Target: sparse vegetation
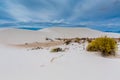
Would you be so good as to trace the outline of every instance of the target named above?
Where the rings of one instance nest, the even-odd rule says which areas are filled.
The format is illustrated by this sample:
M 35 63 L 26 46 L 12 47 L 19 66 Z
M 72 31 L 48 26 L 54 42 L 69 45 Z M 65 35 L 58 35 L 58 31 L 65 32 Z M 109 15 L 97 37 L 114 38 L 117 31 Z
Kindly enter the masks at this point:
M 91 43 L 93 39 L 91 38 L 86 38 L 87 42 L 90 43 Z
M 54 48 L 50 51 L 53 52 L 62 52 L 64 50 L 61 48 Z
M 73 42 L 80 43 L 81 39 L 80 38 L 76 38 L 72 40 L 75 41 Z
M 65 43 L 67 45 L 68 45 L 73 41 L 69 40 L 65 40 L 64 44 Z
M 118 42 L 120 42 L 120 38 L 118 38 Z
M 44 40 L 51 41 L 55 41 L 51 39 L 46 37 L 46 39 Z
M 30 49 L 33 50 L 44 49 L 41 47 L 36 47 L 34 48 Z
M 73 38 L 69 39 L 63 39 L 64 43 L 67 45 L 68 45 L 73 42 L 78 43 L 80 43 L 81 39 L 79 38 Z
M 28 45 L 28 43 L 25 43 L 25 45 Z
M 111 38 L 105 37 L 99 37 L 101 38 L 97 38 L 90 43 L 89 44 L 87 47 L 87 51 L 97 51 L 102 52 L 100 53 L 104 56 L 115 55 L 115 52 L 117 44 L 115 40 Z

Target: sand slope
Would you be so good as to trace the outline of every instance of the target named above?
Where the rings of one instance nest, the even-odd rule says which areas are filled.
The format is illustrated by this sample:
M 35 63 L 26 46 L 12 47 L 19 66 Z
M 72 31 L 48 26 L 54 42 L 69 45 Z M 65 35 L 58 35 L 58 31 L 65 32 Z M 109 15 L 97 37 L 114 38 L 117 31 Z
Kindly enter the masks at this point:
M 50 53 L 49 50 L 45 49 L 41 50 L 31 50 L 29 51 L 21 49 L 16 49 L 4 46 L 0 46 L 0 80 L 120 80 L 119 73 L 120 75 L 120 59 L 109 59 L 94 55 L 93 53 L 86 52 L 86 51 L 82 49 L 82 45 L 80 45 L 74 44 L 76 45 L 62 46 L 60 47 L 66 47 L 70 49 L 70 50 L 61 53 Z M 55 60 L 51 62 L 51 61 L 54 57 Z
M 83 49 L 83 46 L 87 44 L 74 44 L 58 46 L 56 47 L 67 48 L 69 49 L 64 52 L 54 53 L 50 53 L 51 48 L 45 48 L 36 50 L 16 48 L 10 46 L 2 45 L 5 44 L 19 44 L 28 42 L 34 42 L 38 41 L 42 42 L 46 42 L 45 39 L 46 37 L 53 38 L 60 38 L 58 37 L 68 38 L 73 37 L 71 38 L 78 37 L 97 37 L 105 35 L 112 37 L 119 37 L 120 35 L 120 34 L 106 33 L 86 28 L 59 28 L 61 27 L 55 28 L 56 27 L 52 28 L 44 29 L 38 31 L 34 31 L 17 29 L 6 29 L 0 30 L 0 80 L 120 80 L 119 73 L 120 75 L 120 59 L 118 58 L 114 59 L 104 58 L 100 56 L 96 55 L 92 52 L 87 52 L 87 51 Z M 120 44 L 118 47 L 118 53 L 120 53 Z
M 114 33 L 107 33 L 95 30 L 94 30 L 87 28 L 69 28 L 55 27 L 51 27 L 53 28 L 48 28 L 37 31 L 26 30 L 18 29 L 8 29 L 0 30 L 0 42 L 4 43 L 15 44 L 19 44 L 29 42 L 34 42 L 36 41 L 41 42 L 45 42 L 45 38 L 47 37 L 52 39 L 57 38 L 73 38 L 77 37 L 84 38 L 88 38 L 86 37 L 92 38 L 104 36 L 115 37 L 119 38 L 120 36 L 120 34 Z

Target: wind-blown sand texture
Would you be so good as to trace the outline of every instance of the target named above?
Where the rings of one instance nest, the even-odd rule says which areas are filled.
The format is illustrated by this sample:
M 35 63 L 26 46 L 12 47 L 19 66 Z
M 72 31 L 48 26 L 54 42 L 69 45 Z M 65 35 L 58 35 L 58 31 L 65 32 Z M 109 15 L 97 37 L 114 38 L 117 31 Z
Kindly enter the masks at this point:
M 78 37 L 81 38 L 85 38 L 89 37 L 90 38 L 94 38 L 104 36 L 106 36 L 114 38 L 119 38 L 120 34 L 114 33 L 107 33 L 94 30 L 86 28 L 66 28 L 54 27 L 52 28 L 48 28 L 37 31 L 24 30 L 20 29 L 6 29 L 0 30 L 0 80 L 120 80 L 119 73 L 120 75 L 120 59 L 118 58 L 106 58 L 96 55 L 95 52 L 87 52 L 83 47 L 87 47 L 87 43 L 78 44 L 76 43 L 72 43 L 68 45 L 60 45 L 64 43 L 58 40 L 57 42 L 56 38 L 74 38 Z M 25 46 L 25 44 L 27 48 L 37 46 L 45 46 L 44 48 L 35 50 L 28 50 L 24 48 L 13 47 L 13 45 Z M 60 47 L 67 50 L 63 52 L 54 53 L 50 52 L 51 49 L 56 47 Z M 120 52 L 120 43 L 118 43 L 118 49 L 117 53 L 119 56 Z M 46 38 L 49 38 L 55 41 L 50 41 L 46 40 Z M 50 44 L 50 46 L 47 46 L 47 44 Z M 53 44 L 59 44 L 57 45 L 52 46 L 54 45 Z M 50 47 L 49 50 L 47 47 Z
M 24 48 L 28 48 L 41 47 L 50 47 L 62 45 L 65 43 L 62 41 L 53 41 L 51 42 L 38 42 L 28 43 L 15 45 L 11 45 L 15 47 L 15 46 L 18 47 Z

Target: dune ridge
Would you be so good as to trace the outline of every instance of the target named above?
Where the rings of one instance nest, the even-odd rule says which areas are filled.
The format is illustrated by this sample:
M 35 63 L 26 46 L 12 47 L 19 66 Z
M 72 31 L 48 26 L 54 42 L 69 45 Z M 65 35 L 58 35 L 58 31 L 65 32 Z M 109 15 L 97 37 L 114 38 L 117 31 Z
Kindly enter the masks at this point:
M 17 29 L 14 28 L 10 29 L 6 29 L 0 30 L 0 39 L 1 37 L 0 42 L 2 43 L 15 44 L 19 44 L 29 42 L 31 42 L 29 43 L 37 41 L 42 42 L 46 42 L 45 38 L 47 37 L 52 39 L 59 38 L 73 38 L 77 37 L 82 38 L 94 38 L 98 37 L 105 36 L 116 38 L 119 38 L 120 36 L 120 34 L 114 33 L 108 33 L 95 30 L 87 28 L 69 28 L 57 27 L 53 27 L 51 28 L 47 28 L 36 31 L 29 30 Z
M 0 30 L 0 80 L 120 80 L 119 73 L 120 75 L 120 69 L 119 71 L 120 65 L 120 60 L 119 56 L 116 58 L 107 58 L 101 57 L 94 52 L 89 52 L 84 48 L 88 45 L 85 43 L 72 43 L 68 45 L 58 45 L 56 44 L 64 44 L 60 41 L 59 43 L 54 41 L 48 41 L 47 42 L 46 37 L 53 39 L 58 38 L 70 38 L 81 37 L 79 38 L 89 37 L 93 38 L 106 35 L 110 37 L 114 37 L 119 38 L 120 34 L 111 33 L 107 33 L 87 28 L 69 28 L 51 27 L 53 28 L 48 28 L 37 31 L 26 30 L 18 29 L 6 29 Z M 31 43 L 29 48 L 15 48 L 10 46 L 4 45 L 1 44 L 23 44 L 27 45 L 24 47 L 28 47 L 28 43 Z M 53 53 L 52 54 L 51 49 L 58 47 L 61 47 L 64 51 L 63 52 Z M 118 45 L 118 52 L 117 50 L 118 56 L 120 53 L 120 45 Z M 47 46 L 52 45 L 51 47 L 40 47 L 40 45 L 43 46 Z M 38 46 L 33 48 L 30 48 L 34 46 Z M 57 46 L 53 46 L 53 44 L 57 45 Z M 21 45 L 19 46 L 23 46 L 25 45 Z

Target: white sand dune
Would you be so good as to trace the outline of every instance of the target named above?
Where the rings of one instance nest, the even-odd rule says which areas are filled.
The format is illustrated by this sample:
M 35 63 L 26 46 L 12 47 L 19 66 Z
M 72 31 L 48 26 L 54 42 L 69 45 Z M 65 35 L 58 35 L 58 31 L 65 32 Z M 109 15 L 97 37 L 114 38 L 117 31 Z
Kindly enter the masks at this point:
M 0 42 L 5 43 L 17 44 L 29 42 L 34 42 L 36 41 L 41 42 L 45 42 L 45 38 L 47 37 L 52 39 L 57 38 L 74 38 L 76 37 L 85 38 L 89 37 L 87 38 L 94 38 L 103 36 L 114 37 L 119 38 L 120 36 L 120 34 L 114 33 L 107 33 L 95 30 L 94 30 L 87 28 L 69 28 L 55 27 L 51 27 L 53 28 L 48 28 L 37 31 L 26 30 L 18 29 L 5 29 L 0 31 Z
M 61 53 L 50 53 L 49 50 L 45 49 L 41 50 L 37 50 L 29 51 L 21 49 L 16 49 L 4 46 L 0 46 L 0 80 L 97 80 L 119 80 L 120 78 L 119 76 L 120 72 L 120 59 L 109 59 L 98 56 L 97 56 L 92 53 L 87 52 L 82 49 L 82 45 L 78 45 L 74 44 L 76 45 L 62 46 L 60 47 L 67 47 L 71 49 L 67 51 Z M 50 62 L 53 58 L 55 59 L 54 61 Z
M 65 38 L 72 37 L 97 37 L 105 35 L 112 37 L 119 37 L 119 34 L 107 33 L 102 32 L 85 28 L 47 28 L 49 29 L 45 29 L 38 31 L 33 31 L 17 29 L 9 29 L 1 30 L 0 33 L 0 42 L 3 43 L 3 44 L 0 44 L 0 80 L 120 80 L 120 59 L 118 58 L 114 59 L 104 58 L 87 51 L 83 50 L 83 44 L 79 45 L 77 44 L 63 45 L 58 47 L 66 48 L 70 49 L 64 52 L 54 53 L 50 53 L 50 49 L 46 48 L 38 50 L 30 50 L 18 48 L 14 48 L 10 46 L 2 45 L 5 43 L 14 44 L 19 44 L 27 42 L 32 42 L 39 41 L 43 42 L 45 41 L 44 37 L 54 38 L 58 37 L 57 38 L 61 37 Z M 118 54 L 120 51 L 120 44 L 118 48 Z
M 38 40 L 43 41 L 44 38 L 45 40 L 45 35 L 46 34 L 42 35 L 44 33 L 40 32 L 33 31 L 18 29 L 8 29 L 0 31 L 0 39 L 1 37 L 0 41 L 6 43 L 23 43 L 27 42 L 40 41 Z
M 59 37 L 63 37 L 64 38 L 68 37 L 69 38 L 77 37 L 88 38 L 86 37 L 90 38 L 94 38 L 104 36 L 112 37 L 116 37 L 116 38 L 120 37 L 120 34 L 114 33 L 109 33 L 96 30 L 95 30 L 88 28 L 70 28 L 56 27 L 51 27 L 53 28 L 48 28 L 40 30 L 39 29 L 40 33 L 42 31 L 47 33 L 51 33 L 56 34 L 54 33 L 58 34 Z

